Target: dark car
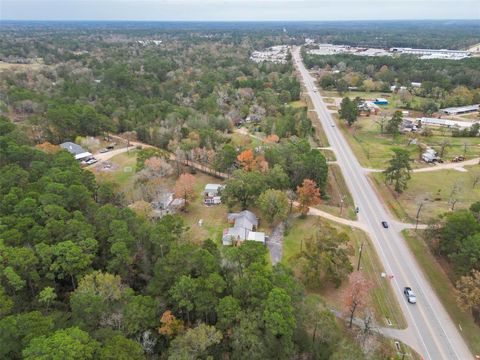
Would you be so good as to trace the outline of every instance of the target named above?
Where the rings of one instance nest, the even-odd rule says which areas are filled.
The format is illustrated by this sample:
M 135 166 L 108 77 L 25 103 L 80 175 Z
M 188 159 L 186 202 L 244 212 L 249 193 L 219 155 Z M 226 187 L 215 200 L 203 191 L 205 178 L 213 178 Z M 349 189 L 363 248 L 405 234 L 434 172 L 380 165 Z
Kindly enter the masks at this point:
M 405 287 L 404 290 L 404 294 L 406 297 L 408 302 L 412 304 L 415 304 L 416 302 L 416 297 L 414 293 L 410 287 Z
M 388 228 L 389 226 L 387 222 L 386 221 L 382 221 L 381 223 L 384 228 Z

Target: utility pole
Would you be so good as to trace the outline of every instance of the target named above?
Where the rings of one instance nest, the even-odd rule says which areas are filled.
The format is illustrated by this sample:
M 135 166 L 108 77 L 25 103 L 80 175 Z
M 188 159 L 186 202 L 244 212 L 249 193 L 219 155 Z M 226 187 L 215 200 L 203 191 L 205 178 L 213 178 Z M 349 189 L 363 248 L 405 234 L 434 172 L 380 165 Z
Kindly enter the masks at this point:
M 359 256 L 357 266 L 357 271 L 359 271 L 360 270 L 361 258 L 363 250 L 364 244 L 364 242 L 362 242 L 360 247 L 359 250 Z
M 344 215 L 343 214 L 344 200 L 346 196 L 344 195 L 340 195 L 340 216 Z
M 424 202 L 421 202 L 418 209 L 416 216 L 416 220 L 415 231 L 417 231 L 419 219 L 419 216 L 422 208 L 424 204 Z

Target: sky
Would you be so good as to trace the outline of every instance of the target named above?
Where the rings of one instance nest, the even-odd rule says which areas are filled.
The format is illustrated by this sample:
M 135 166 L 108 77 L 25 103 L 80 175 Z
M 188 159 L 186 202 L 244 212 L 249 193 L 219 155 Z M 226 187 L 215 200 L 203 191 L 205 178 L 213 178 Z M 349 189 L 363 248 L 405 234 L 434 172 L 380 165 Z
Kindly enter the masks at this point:
M 405 19 L 409 20 L 428 19 L 476 19 L 480 21 L 480 0 L 0 0 L 0 20 L 123 20 L 166 21 L 266 21 L 338 20 L 388 20 Z

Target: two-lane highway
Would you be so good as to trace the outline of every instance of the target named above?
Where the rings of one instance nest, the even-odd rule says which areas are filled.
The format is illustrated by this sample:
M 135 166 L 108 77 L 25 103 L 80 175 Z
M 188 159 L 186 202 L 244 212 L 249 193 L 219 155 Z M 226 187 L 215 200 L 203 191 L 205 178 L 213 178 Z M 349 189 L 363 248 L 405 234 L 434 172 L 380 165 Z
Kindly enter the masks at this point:
M 360 208 L 359 219 L 368 231 L 377 252 L 388 274 L 393 275 L 392 286 L 407 321 L 409 331 L 412 339 L 409 343 L 426 359 L 433 360 L 469 360 L 473 357 L 457 329 L 425 277 L 396 226 L 396 222 L 383 206 L 373 187 L 345 139 L 341 133 L 318 92 L 313 79 L 306 69 L 302 61 L 299 47 L 292 50 L 294 62 L 301 76 L 330 144 L 336 155 L 337 162 L 341 169 L 356 205 Z M 417 295 L 417 305 L 408 304 L 403 295 L 404 286 L 410 286 Z M 387 221 L 390 225 L 389 229 L 382 228 L 381 221 Z

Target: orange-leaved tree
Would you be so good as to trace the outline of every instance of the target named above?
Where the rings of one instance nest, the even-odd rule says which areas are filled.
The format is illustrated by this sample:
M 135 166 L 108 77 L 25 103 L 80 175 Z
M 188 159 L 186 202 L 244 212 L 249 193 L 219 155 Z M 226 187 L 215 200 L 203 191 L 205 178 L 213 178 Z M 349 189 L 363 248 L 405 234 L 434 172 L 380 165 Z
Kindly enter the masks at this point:
M 257 162 L 256 160 L 252 149 L 247 149 L 240 153 L 237 157 L 237 159 L 240 163 L 243 169 L 247 171 L 253 171 L 257 169 Z
M 255 157 L 254 153 L 252 149 L 247 149 L 240 153 L 237 157 L 237 159 L 240 163 L 242 167 L 245 171 L 254 171 L 259 170 L 263 172 L 268 171 L 268 163 L 263 155 L 259 155 Z
M 159 333 L 166 336 L 170 338 L 175 336 L 180 333 L 184 330 L 184 325 L 182 320 L 175 317 L 170 310 L 166 310 L 163 314 L 160 320 L 162 325 L 159 329 Z
M 302 186 L 297 186 L 297 196 L 299 205 L 299 209 L 302 215 L 307 215 L 310 206 L 320 203 L 320 190 L 317 186 L 316 182 L 312 180 L 308 179 L 304 179 Z
M 274 134 L 270 134 L 272 135 L 267 136 L 265 140 L 266 142 L 277 143 L 278 143 L 280 139 L 279 139 L 278 135 Z
M 194 188 L 195 182 L 195 177 L 188 173 L 182 173 L 176 182 L 174 190 L 175 196 L 179 198 L 183 198 L 185 202 L 184 208 L 186 211 L 187 203 L 195 197 L 195 192 Z

